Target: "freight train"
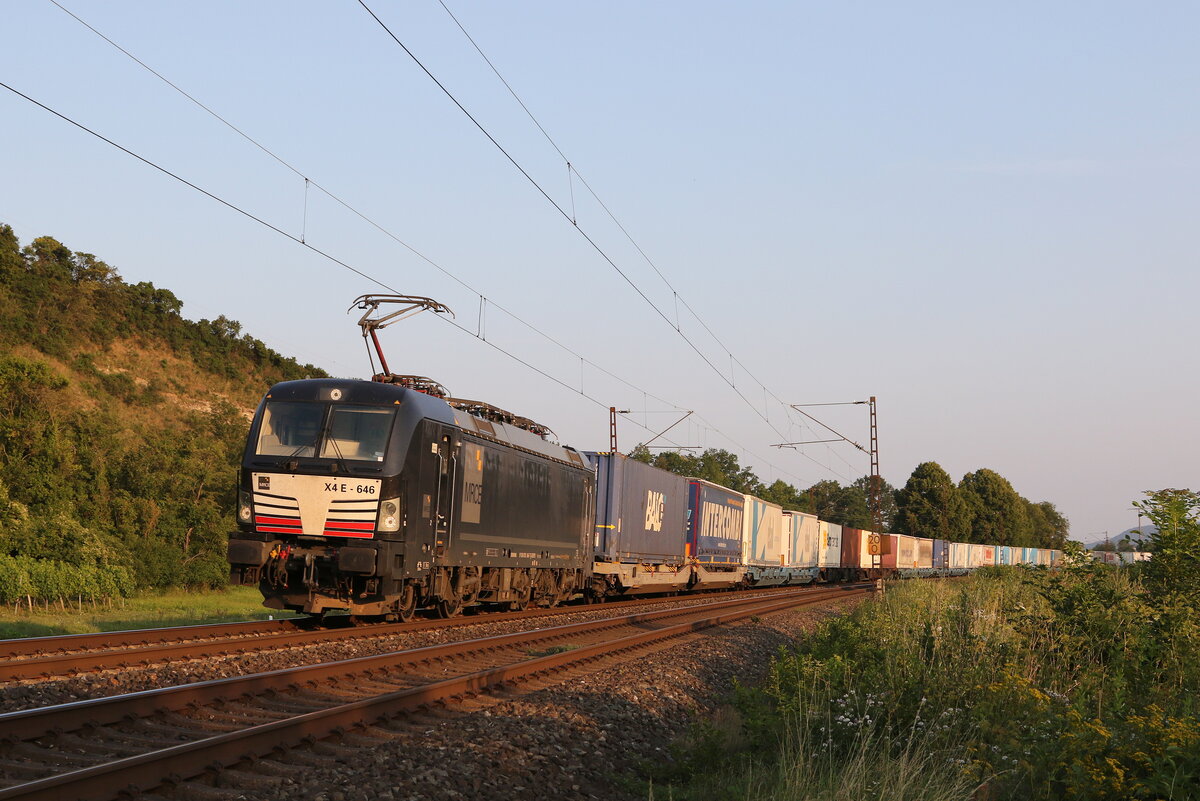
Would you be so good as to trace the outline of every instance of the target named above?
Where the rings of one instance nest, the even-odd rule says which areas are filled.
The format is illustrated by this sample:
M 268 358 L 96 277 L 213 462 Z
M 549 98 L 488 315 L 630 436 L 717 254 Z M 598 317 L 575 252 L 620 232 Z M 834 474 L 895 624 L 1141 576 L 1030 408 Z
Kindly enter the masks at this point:
M 546 427 L 485 403 L 454 398 L 430 379 L 383 373 L 371 381 L 327 379 L 289 381 L 272 386 L 254 413 L 240 473 L 236 531 L 230 535 L 228 554 L 233 582 L 260 587 L 267 607 L 317 615 L 340 609 L 356 616 L 406 620 L 423 607 L 445 617 L 480 606 L 516 610 L 580 599 L 593 602 L 619 596 L 892 577 L 959 575 L 992 564 L 1055 565 L 1060 551 L 960 543 L 872 532 L 831 523 L 700 479 L 682 477 L 615 453 L 582 451 L 550 441 Z

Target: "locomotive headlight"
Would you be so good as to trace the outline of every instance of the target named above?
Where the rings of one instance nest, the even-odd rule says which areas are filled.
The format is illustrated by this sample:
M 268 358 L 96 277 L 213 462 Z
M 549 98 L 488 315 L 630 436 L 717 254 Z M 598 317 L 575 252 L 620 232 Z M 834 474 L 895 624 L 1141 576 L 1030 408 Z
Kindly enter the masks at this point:
M 238 516 L 239 522 L 247 524 L 251 522 L 253 515 L 251 496 L 249 492 L 243 490 L 239 491 Z
M 380 531 L 390 532 L 398 530 L 400 525 L 400 507 L 401 503 L 400 498 L 396 498 L 388 499 L 381 502 L 378 518 L 377 529 Z

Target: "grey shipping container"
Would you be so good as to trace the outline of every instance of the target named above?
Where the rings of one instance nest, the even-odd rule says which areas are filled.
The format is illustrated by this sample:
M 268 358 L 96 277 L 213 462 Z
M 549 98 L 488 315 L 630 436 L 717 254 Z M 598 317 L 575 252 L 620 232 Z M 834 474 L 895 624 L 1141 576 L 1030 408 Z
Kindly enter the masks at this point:
M 592 453 L 597 466 L 596 525 L 594 539 L 594 554 L 597 561 L 681 564 L 686 560 L 688 505 L 688 479 L 618 454 Z

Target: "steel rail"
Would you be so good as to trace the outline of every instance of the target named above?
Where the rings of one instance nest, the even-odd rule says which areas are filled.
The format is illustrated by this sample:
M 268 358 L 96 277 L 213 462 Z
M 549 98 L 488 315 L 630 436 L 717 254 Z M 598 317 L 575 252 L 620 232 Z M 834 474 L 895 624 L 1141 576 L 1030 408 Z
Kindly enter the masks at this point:
M 307 622 L 305 618 L 287 618 L 273 621 L 242 621 L 226 623 L 74 634 L 0 640 L 0 659 L 10 659 L 16 657 L 34 657 L 55 652 L 80 651 L 87 649 L 150 645 L 158 643 L 232 635 L 250 635 L 274 632 L 289 625 L 294 628 Z
M 529 619 L 566 614 L 592 608 L 583 606 L 536 609 L 479 617 L 467 616 L 444 619 L 422 620 L 358 627 L 314 628 L 304 625 L 302 619 L 146 630 L 148 637 L 138 640 L 138 631 L 118 632 L 115 644 L 106 642 L 103 633 L 42 638 L 34 638 L 48 645 L 74 637 L 90 639 L 70 640 L 70 644 L 94 641 L 102 645 L 129 645 L 104 650 L 76 651 L 0 661 L 0 682 L 59 677 L 100 670 L 138 666 L 170 661 L 228 655 L 272 648 L 314 644 L 334 640 L 367 638 L 483 623 Z M 654 605 L 679 602 L 681 598 L 635 598 L 621 599 L 620 603 L 642 603 Z M 172 631 L 197 635 L 184 640 L 171 636 Z M 750 591 L 760 593 L 796 588 L 771 587 Z M 220 638 L 222 630 L 239 636 Z M 218 635 L 205 639 L 204 634 Z M 806 585 L 807 591 L 816 591 Z
M 799 597 L 818 596 L 821 601 L 844 590 L 827 590 L 823 592 L 794 592 L 762 597 L 733 599 L 711 604 L 695 604 L 654 612 L 647 612 L 428 646 L 311 665 L 304 665 L 264 672 L 172 686 L 0 714 L 0 743 L 35 739 L 53 731 L 72 731 L 88 726 L 99 726 L 141 716 L 233 699 L 255 693 L 395 669 L 399 666 L 423 663 L 481 653 L 519 645 L 534 645 L 580 634 L 649 623 L 712 609 L 722 609 L 767 602 L 792 601 Z
M 756 599 L 690 608 L 694 611 L 741 607 L 734 610 L 565 651 L 331 707 L 163 749 L 53 776 L 0 790 L 0 801 L 61 801 L 68 798 L 89 801 L 101 801 L 121 793 L 146 791 L 165 782 L 178 782 L 216 768 L 226 767 L 244 758 L 257 757 L 356 727 L 367 726 L 446 700 L 474 696 L 555 671 L 593 661 L 744 618 L 816 603 L 835 597 L 851 597 L 872 591 L 862 586 L 818 593 L 795 593 L 785 598 Z M 649 614 L 660 618 L 675 610 Z

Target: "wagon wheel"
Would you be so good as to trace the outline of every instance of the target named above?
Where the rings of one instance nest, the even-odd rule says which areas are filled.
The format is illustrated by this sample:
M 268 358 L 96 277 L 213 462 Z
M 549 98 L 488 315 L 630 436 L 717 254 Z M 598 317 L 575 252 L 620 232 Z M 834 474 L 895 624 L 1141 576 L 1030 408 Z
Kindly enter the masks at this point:
M 462 611 L 463 606 L 461 598 L 455 598 L 453 599 L 441 600 L 436 603 L 435 607 L 438 617 L 446 619 L 456 616 Z
M 516 600 L 508 602 L 508 610 L 515 612 L 521 612 L 527 610 L 531 604 L 532 596 L 532 586 L 526 588 L 523 594 Z

